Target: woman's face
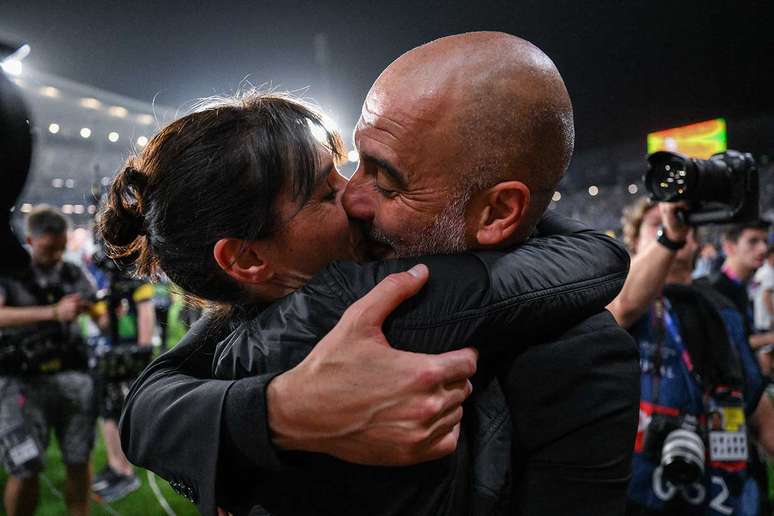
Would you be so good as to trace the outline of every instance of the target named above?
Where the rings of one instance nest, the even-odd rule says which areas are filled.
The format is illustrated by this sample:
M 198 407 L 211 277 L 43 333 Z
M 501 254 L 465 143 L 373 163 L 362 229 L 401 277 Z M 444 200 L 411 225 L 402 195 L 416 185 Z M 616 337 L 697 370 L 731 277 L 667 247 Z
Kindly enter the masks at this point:
M 341 200 L 347 181 L 340 175 L 328 153 L 323 153 L 316 176 L 317 180 L 311 197 L 307 203 L 299 207 L 297 203 L 289 201 L 289 195 L 280 195 L 277 204 L 277 211 L 281 220 L 286 221 L 272 238 L 272 255 L 273 269 L 293 288 L 298 288 L 327 264 L 335 260 L 358 260 L 356 252 L 362 238 L 361 234 L 356 225 L 350 222 L 341 204 Z

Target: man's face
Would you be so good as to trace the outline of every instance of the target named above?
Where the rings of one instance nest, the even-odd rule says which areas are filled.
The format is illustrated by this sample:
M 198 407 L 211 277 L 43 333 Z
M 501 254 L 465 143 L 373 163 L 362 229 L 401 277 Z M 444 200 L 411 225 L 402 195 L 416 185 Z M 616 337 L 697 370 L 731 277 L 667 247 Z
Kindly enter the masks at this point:
M 431 109 L 406 111 L 391 105 L 377 94 L 369 94 L 354 134 L 355 143 L 360 156 L 360 162 L 346 189 L 343 199 L 343 205 L 349 216 L 359 222 L 366 234 L 365 251 L 369 258 L 455 253 L 467 248 L 465 229 L 465 199 L 460 199 L 456 178 L 461 165 L 460 158 L 448 130 Z
M 749 229 L 743 230 L 736 242 L 727 241 L 725 247 L 728 257 L 734 260 L 741 266 L 748 271 L 754 271 L 764 264 L 767 248 L 767 232 L 762 229 Z
M 66 233 L 60 234 L 55 234 L 45 233 L 38 236 L 28 236 L 27 241 L 31 249 L 31 259 L 37 265 L 44 268 L 49 268 L 54 266 L 61 261 L 65 251 L 67 243 L 67 237 Z

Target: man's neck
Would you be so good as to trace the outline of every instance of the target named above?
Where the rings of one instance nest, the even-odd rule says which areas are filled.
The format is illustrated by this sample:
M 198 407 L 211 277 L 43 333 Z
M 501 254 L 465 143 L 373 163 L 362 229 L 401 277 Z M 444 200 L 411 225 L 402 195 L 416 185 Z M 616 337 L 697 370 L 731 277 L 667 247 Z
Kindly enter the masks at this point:
M 727 258 L 723 265 L 723 269 L 727 269 L 735 277 L 731 279 L 736 279 L 742 282 L 747 282 L 750 278 L 754 271 L 748 269 L 736 260 L 732 258 Z

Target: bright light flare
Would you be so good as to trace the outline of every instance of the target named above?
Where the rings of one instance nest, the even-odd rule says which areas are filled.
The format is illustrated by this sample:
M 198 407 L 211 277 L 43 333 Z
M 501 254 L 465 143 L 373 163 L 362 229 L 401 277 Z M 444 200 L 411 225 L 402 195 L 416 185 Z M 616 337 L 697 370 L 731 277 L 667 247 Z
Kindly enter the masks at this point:
M 9 75 L 14 76 L 21 76 L 23 69 L 22 62 L 17 59 L 5 59 L 0 65 L 3 71 Z
M 102 103 L 98 99 L 89 97 L 90 98 L 82 98 L 79 103 L 83 107 L 88 109 L 92 109 L 96 110 L 102 108 Z
M 552 201 L 554 202 L 558 202 L 561 200 L 562 196 L 562 195 L 559 191 L 555 191 L 552 197 Z
M 52 134 L 56 134 L 60 131 L 60 127 L 59 124 L 55 123 L 51 123 L 48 128 L 48 131 Z
M 357 163 L 359 160 L 359 155 L 358 151 L 354 150 L 350 150 L 347 154 L 347 160 L 353 163 Z
M 146 146 L 148 142 L 148 138 L 144 136 L 141 136 L 137 138 L 137 144 L 142 147 Z
M 599 193 L 599 188 L 595 185 L 593 185 L 588 188 L 588 194 L 593 197 L 598 195 Z
M 638 193 L 638 186 L 635 184 L 630 184 L 628 187 L 628 192 L 633 195 Z
M 81 128 L 80 135 L 80 136 L 85 139 L 91 138 L 90 137 L 92 133 L 91 129 L 87 127 Z
M 120 136 L 118 132 L 112 131 L 114 132 L 110 132 L 107 137 L 109 141 L 114 143 L 118 141 Z

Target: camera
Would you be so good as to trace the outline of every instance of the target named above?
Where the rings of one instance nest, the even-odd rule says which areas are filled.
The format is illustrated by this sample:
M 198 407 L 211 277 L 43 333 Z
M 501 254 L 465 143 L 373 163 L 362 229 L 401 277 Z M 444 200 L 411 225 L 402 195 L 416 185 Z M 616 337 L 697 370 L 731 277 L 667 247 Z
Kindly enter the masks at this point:
M 759 219 L 759 178 L 757 166 L 751 154 L 730 150 L 713 155 L 707 160 L 692 158 L 676 153 L 664 151 L 656 152 L 648 156 L 649 167 L 643 178 L 645 185 L 653 200 L 660 202 L 687 202 L 690 208 L 682 214 L 683 222 L 694 226 L 702 224 L 744 222 Z
M 698 421 L 693 415 L 672 416 L 661 414 L 653 414 L 646 431 L 644 446 L 644 453 L 661 464 L 663 478 L 675 485 L 689 485 L 699 481 L 703 478 L 705 469 L 705 448 L 704 441 L 698 432 Z

